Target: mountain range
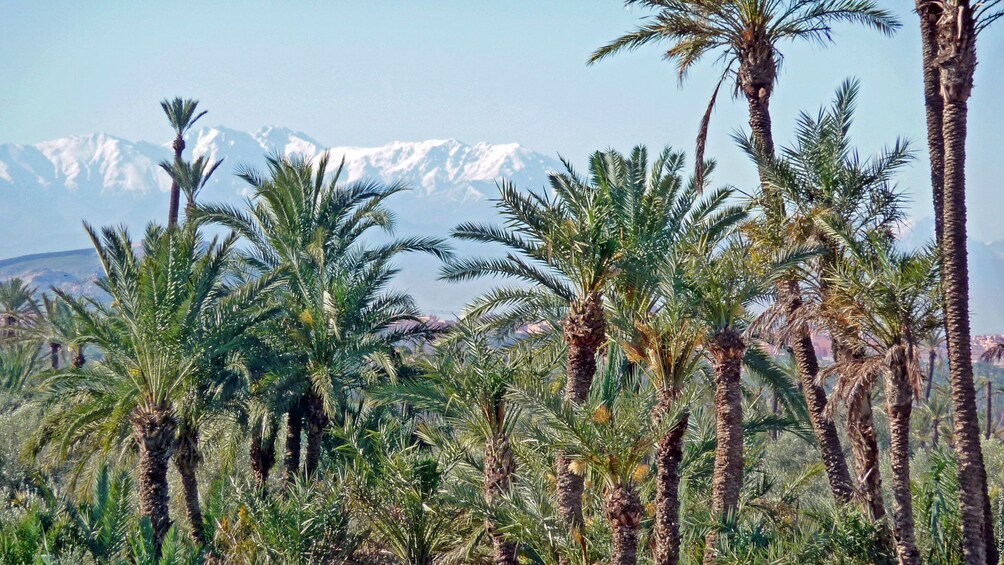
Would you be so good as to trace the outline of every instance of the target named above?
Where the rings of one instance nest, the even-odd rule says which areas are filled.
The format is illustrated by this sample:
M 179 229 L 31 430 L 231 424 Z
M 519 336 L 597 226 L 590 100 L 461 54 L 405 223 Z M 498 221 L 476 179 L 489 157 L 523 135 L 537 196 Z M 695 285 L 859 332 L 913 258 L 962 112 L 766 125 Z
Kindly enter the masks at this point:
M 172 157 L 170 145 L 127 140 L 102 133 L 61 138 L 32 145 L 0 144 L 0 259 L 0 278 L 20 276 L 42 290 L 54 285 L 76 292 L 91 292 L 100 266 L 81 225 L 84 220 L 96 226 L 125 224 L 137 239 L 149 221 L 165 222 L 170 182 L 157 163 Z M 187 138 L 186 156 L 204 156 L 225 161 L 200 196 L 201 200 L 239 204 L 248 196 L 247 185 L 232 172 L 242 167 L 263 169 L 266 154 L 295 155 L 315 160 L 327 152 L 335 165 L 344 158 L 343 179 L 348 182 L 364 179 L 404 183 L 412 189 L 391 199 L 390 206 L 399 221 L 395 235 L 428 235 L 446 237 L 451 227 L 462 221 L 493 221 L 492 199 L 497 193 L 496 181 L 507 178 L 520 188 L 538 190 L 545 185 L 548 172 L 563 168 L 558 160 L 515 144 L 464 143 L 453 139 L 390 143 L 379 147 L 329 147 L 303 133 L 269 126 L 252 133 L 219 127 L 192 130 Z M 1000 280 L 1004 280 L 1004 241 L 989 243 L 969 240 L 973 333 L 1004 333 L 1004 300 L 999 299 Z M 402 270 L 398 285 L 406 286 L 426 312 L 445 317 L 458 311 L 471 298 L 495 283 L 490 280 L 451 285 L 437 281 L 438 260 L 422 256 L 410 256 L 399 262 Z M 906 247 L 925 245 L 933 236 L 933 222 L 927 218 L 906 224 L 902 238 Z M 456 241 L 450 243 L 459 255 L 484 252 L 476 245 Z
M 173 157 L 169 144 L 159 145 L 97 133 L 83 136 L 73 136 L 31 145 L 0 144 L 0 256 L 17 258 L 0 262 L 0 277 L 22 275 L 43 289 L 57 281 L 74 290 L 86 291 L 98 263 L 89 250 L 69 255 L 61 251 L 89 247 L 82 220 L 96 226 L 125 224 L 137 239 L 149 221 L 165 222 L 170 181 L 157 163 Z M 344 158 L 343 181 L 350 182 L 365 179 L 403 183 L 411 189 L 388 200 L 397 220 L 396 236 L 427 235 L 446 237 L 453 226 L 465 220 L 490 220 L 493 216 L 491 199 L 497 194 L 496 181 L 505 178 L 522 187 L 536 190 L 545 185 L 548 172 L 562 167 L 558 160 L 513 144 L 465 143 L 453 139 L 390 143 L 379 147 L 329 147 L 302 133 L 270 126 L 251 133 L 220 127 L 192 130 L 186 140 L 186 157 L 204 155 L 224 162 L 199 197 L 203 201 L 241 204 L 249 193 L 245 182 L 232 173 L 243 166 L 263 170 L 266 154 L 297 155 L 314 160 L 327 153 L 331 159 L 330 171 Z M 438 261 L 424 256 L 411 256 L 401 259 L 402 280 L 426 311 L 442 316 L 456 312 L 468 300 L 492 284 L 489 280 L 448 286 L 437 281 Z M 477 253 L 476 245 L 450 242 L 458 253 Z M 95 260 L 85 268 L 87 256 Z M 73 268 L 61 268 L 69 260 Z

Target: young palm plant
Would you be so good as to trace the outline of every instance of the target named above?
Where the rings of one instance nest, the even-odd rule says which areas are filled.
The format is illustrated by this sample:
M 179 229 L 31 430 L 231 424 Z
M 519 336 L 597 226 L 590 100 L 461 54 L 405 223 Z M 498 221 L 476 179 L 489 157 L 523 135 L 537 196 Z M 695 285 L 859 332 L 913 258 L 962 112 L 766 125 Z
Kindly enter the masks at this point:
M 486 508 L 496 507 L 511 491 L 512 478 L 516 471 L 516 462 L 511 445 L 513 431 L 519 416 L 519 407 L 510 401 L 511 389 L 528 370 L 527 356 L 532 353 L 524 347 L 506 351 L 491 347 L 491 336 L 483 330 L 460 327 L 441 344 L 423 377 L 402 382 L 389 390 L 393 399 L 437 417 L 436 422 L 426 421 L 423 428 L 435 428 L 425 436 L 436 444 L 435 438 L 443 438 L 447 444 L 439 448 L 462 454 L 483 470 L 483 495 Z M 486 521 L 486 530 L 492 542 L 495 565 L 515 565 L 517 561 L 517 544 L 503 535 L 489 515 Z
M 678 421 L 687 402 L 683 399 L 660 420 L 651 417 L 658 403 L 656 392 L 648 387 L 638 392 L 630 391 L 615 355 L 608 355 L 608 362 L 601 374 L 601 380 L 583 404 L 566 403 L 547 391 L 546 385 L 527 390 L 517 390 L 514 394 L 528 417 L 528 433 L 544 449 L 558 450 L 582 466 L 581 471 L 591 470 L 602 481 L 604 496 L 604 514 L 612 534 L 611 565 L 633 565 L 638 562 L 639 534 L 643 511 L 639 485 L 649 472 L 647 462 L 655 445 Z

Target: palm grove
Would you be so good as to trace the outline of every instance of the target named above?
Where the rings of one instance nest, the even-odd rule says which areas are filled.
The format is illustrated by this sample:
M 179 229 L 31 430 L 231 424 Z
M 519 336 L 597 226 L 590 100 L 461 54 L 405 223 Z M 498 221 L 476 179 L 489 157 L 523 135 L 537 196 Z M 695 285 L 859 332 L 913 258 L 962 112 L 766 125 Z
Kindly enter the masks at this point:
M 137 241 L 126 229 L 86 227 L 102 265 L 101 296 L 73 296 L 54 288 L 41 293 L 16 279 L 0 282 L 0 373 L 6 417 L 0 471 L 5 500 L 0 519 L 0 561 L 14 563 L 590 563 L 997 563 L 1004 530 L 1000 473 L 1004 456 L 993 415 L 993 365 L 983 363 L 986 406 L 981 415 L 970 349 L 965 231 L 965 132 L 979 36 L 1000 14 L 994 2 L 918 1 L 936 240 L 919 251 L 896 246 L 905 203 L 895 176 L 917 156 L 903 139 L 864 159 L 850 138 L 859 85 L 847 80 L 824 109 L 800 115 L 789 144 L 775 145 L 769 110 L 783 48 L 792 39 L 828 44 L 833 24 L 862 25 L 891 36 L 902 24 L 874 2 L 843 0 L 628 0 L 650 11 L 640 26 L 596 50 L 589 62 L 657 43 L 682 77 L 703 59 L 714 58 L 721 74 L 703 118 L 694 160 L 676 149 L 595 152 L 581 172 L 568 163 L 542 187 L 519 187 L 500 179 L 496 223 L 459 223 L 451 237 L 484 244 L 484 256 L 457 256 L 445 239 L 394 236 L 393 198 L 405 185 L 344 180 L 342 164 L 271 154 L 263 171 L 236 166 L 251 195 L 240 207 L 208 203 L 201 193 L 222 163 L 202 157 L 185 160 L 185 133 L 205 114 L 194 100 L 165 100 L 161 105 L 175 134 L 173 158 L 160 164 L 172 182 L 167 227 L 152 223 Z M 426 254 L 447 282 L 492 277 L 500 284 L 468 305 L 458 321 L 444 324 L 424 317 L 397 278 L 396 258 L 411 253 Z M 750 128 L 734 135 L 761 180 L 747 191 L 718 184 L 703 146 L 721 87 L 748 101 Z M 834 360 L 823 364 L 814 336 L 829 338 Z M 946 377 L 937 385 L 941 342 L 947 344 Z M 983 361 L 1000 360 L 1003 345 Z

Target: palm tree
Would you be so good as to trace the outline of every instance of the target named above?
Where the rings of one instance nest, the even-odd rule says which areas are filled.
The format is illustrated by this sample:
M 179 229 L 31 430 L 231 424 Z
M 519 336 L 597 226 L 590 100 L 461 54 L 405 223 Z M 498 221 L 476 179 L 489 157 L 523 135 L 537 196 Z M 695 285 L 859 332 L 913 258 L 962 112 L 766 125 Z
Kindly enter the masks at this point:
M 650 43 L 670 42 L 664 58 L 675 62 L 680 80 L 704 57 L 714 54 L 723 65 L 721 78 L 713 93 L 701 123 L 697 144 L 696 159 L 698 164 L 703 162 L 704 149 L 711 113 L 721 86 L 728 78 L 733 80 L 736 94 L 741 92 L 747 100 L 752 137 L 758 149 L 770 157 L 774 154 L 774 146 L 769 105 L 782 55 L 777 46 L 783 41 L 802 39 L 822 43 L 831 41 L 831 24 L 842 21 L 868 25 L 886 34 L 892 34 L 900 25 L 893 15 L 869 0 L 626 0 L 627 5 L 639 5 L 657 11 L 642 26 L 595 51 L 590 58 L 591 63 L 621 51 L 635 49 Z M 850 477 L 839 450 L 839 439 L 831 419 L 826 417 L 826 392 L 817 384 L 818 360 L 810 336 L 806 333 L 791 340 L 792 353 L 798 367 L 804 391 L 835 499 L 842 503 L 850 499 Z M 778 296 L 794 314 L 801 307 L 801 297 L 796 280 L 783 281 Z M 768 198 L 766 209 L 768 217 L 785 218 L 783 206 L 776 198 Z M 697 186 L 703 186 L 703 170 L 698 168 Z M 762 169 L 760 175 L 764 194 L 769 194 Z
M 460 525 L 461 509 L 451 504 L 445 485 L 454 465 L 440 454 L 431 453 L 412 443 L 411 431 L 387 422 L 379 428 L 366 431 L 366 442 L 352 442 L 355 457 L 348 473 L 350 488 L 360 504 L 360 510 L 366 524 L 381 534 L 386 543 L 386 550 L 400 562 L 409 565 L 433 565 L 439 557 L 464 541 L 464 532 Z
M 529 372 L 527 358 L 532 352 L 525 347 L 508 351 L 497 350 L 489 344 L 490 336 L 482 329 L 474 329 L 461 326 L 447 338 L 433 358 L 423 377 L 402 382 L 388 390 L 392 399 L 437 416 L 442 420 L 435 425 L 445 433 L 425 434 L 434 444 L 445 443 L 444 449 L 472 455 L 483 471 L 483 495 L 486 508 L 496 508 L 510 492 L 512 479 L 516 471 L 516 464 L 511 445 L 511 437 L 519 415 L 518 407 L 509 400 L 510 390 L 517 381 L 526 379 L 522 375 Z M 503 535 L 490 515 L 486 521 L 486 529 L 492 542 L 495 565 L 515 565 L 517 561 L 517 544 Z M 431 439 L 445 434 L 444 443 Z
M 160 167 L 168 174 L 172 181 L 172 187 L 175 187 L 186 195 L 186 216 L 191 216 L 194 211 L 196 198 L 209 181 L 212 175 L 222 163 L 222 159 L 212 162 L 204 156 L 200 156 L 193 162 L 189 163 L 177 156 L 173 162 L 164 160 L 159 163 Z
M 172 145 L 174 152 L 174 159 L 176 163 L 181 162 L 185 145 L 184 136 L 195 123 L 208 112 L 204 111 L 196 113 L 198 104 L 198 100 L 177 98 L 161 100 L 161 106 L 175 134 L 175 138 Z M 170 197 L 170 205 L 168 219 L 168 227 L 175 227 L 178 223 L 180 200 L 180 188 L 172 174 L 172 183 Z
M 757 232 L 768 249 L 789 240 L 817 247 L 823 252 L 808 265 L 812 268 L 800 276 L 803 282 L 802 305 L 794 310 L 784 302 L 774 304 L 759 321 L 761 325 L 775 325 L 788 340 L 797 341 L 813 327 L 827 329 L 826 320 L 819 310 L 828 301 L 830 273 L 846 259 L 840 241 L 829 234 L 834 229 L 849 233 L 855 240 L 890 239 L 898 222 L 903 219 L 902 197 L 893 187 L 895 174 L 912 158 L 907 143 L 900 141 L 872 158 L 862 160 L 852 145 L 850 135 L 859 88 L 855 81 L 845 81 L 838 89 L 831 107 L 820 111 L 815 117 L 803 112 L 797 122 L 794 146 L 785 148 L 777 156 L 761 149 L 750 137 L 739 137 L 738 142 L 757 165 L 772 198 L 781 198 L 788 213 L 787 217 L 767 217 Z M 858 472 L 858 482 L 874 518 L 878 521 L 884 514 L 877 461 L 877 446 L 872 418 L 870 387 L 860 387 L 847 397 L 849 437 Z M 836 431 L 821 383 L 813 383 L 806 389 L 813 424 L 832 489 L 838 501 L 848 501 L 854 492 L 852 484 L 835 479 L 849 476 Z M 829 328 L 835 358 L 853 358 L 859 354 L 841 341 L 842 327 Z
M 885 394 L 890 425 L 892 470 L 894 499 L 894 535 L 900 564 L 915 564 L 920 561 L 915 539 L 910 476 L 910 422 L 914 397 L 919 397 L 922 378 L 919 360 L 919 347 L 922 336 L 937 329 L 941 321 L 937 295 L 939 288 L 938 260 L 933 251 L 910 254 L 900 253 L 881 246 L 867 250 L 848 244 L 853 260 L 837 267 L 830 280 L 832 285 L 831 298 L 827 308 L 841 321 L 845 331 L 841 337 L 862 353 L 858 358 L 841 363 L 843 381 L 872 380 L 878 373 L 885 376 Z M 838 382 L 837 389 L 852 385 Z
M 16 335 L 16 327 L 26 324 L 34 314 L 38 312 L 38 308 L 34 298 L 37 289 L 30 287 L 21 279 L 16 277 L 0 282 L 0 317 L 3 323 L 4 331 L 4 337 L 11 338 Z
M 936 363 L 939 357 L 939 352 L 945 343 L 943 330 L 939 329 L 930 333 L 924 341 L 923 346 L 928 349 L 928 367 L 927 382 L 924 395 L 925 401 L 929 401 L 934 384 Z
M 921 43 L 927 137 L 935 221 L 936 242 L 940 246 L 943 240 L 944 158 L 943 118 L 944 104 L 941 92 L 940 69 L 937 60 L 938 52 L 937 26 L 942 14 L 941 2 L 922 0 L 915 0 L 916 12 L 919 16 Z
M 255 191 L 245 210 L 225 205 L 199 206 L 193 216 L 199 221 L 215 222 L 233 230 L 250 244 L 248 251 L 241 256 L 247 270 L 253 273 L 272 273 L 283 279 L 284 289 L 278 302 L 286 317 L 282 332 L 296 358 L 289 368 L 300 378 L 299 399 L 288 402 L 286 479 L 294 479 L 299 462 L 301 424 L 307 424 L 307 452 L 304 459 L 304 473 L 311 476 L 319 464 L 322 434 L 331 417 L 336 415 L 339 402 L 364 383 L 367 376 L 377 370 L 390 373 L 389 351 L 400 340 L 427 335 L 430 329 L 419 322 L 417 309 L 408 295 L 387 289 L 397 271 L 391 262 L 401 253 L 426 252 L 443 259 L 450 257 L 441 240 L 421 237 L 399 238 L 380 245 L 370 245 L 362 238 L 375 227 L 389 233 L 393 228 L 393 216 L 383 207 L 386 199 L 406 188 L 401 183 L 387 186 L 365 181 L 340 184 L 341 165 L 327 181 L 329 157 L 325 155 L 314 166 L 301 158 L 267 157 L 268 176 L 247 168 L 238 173 Z
M 697 163 L 702 164 L 708 121 L 721 84 L 730 78 L 734 81 L 736 94 L 742 93 L 748 101 L 750 126 L 757 144 L 772 153 L 773 141 L 769 108 L 770 98 L 778 77 L 778 69 L 782 55 L 777 45 L 784 41 L 804 40 L 824 44 L 832 40 L 831 24 L 842 21 L 867 25 L 889 35 L 901 25 L 892 14 L 867 0 L 625 0 L 626 6 L 640 5 L 656 12 L 644 24 L 595 51 L 588 61 L 592 63 L 621 51 L 635 49 L 651 43 L 669 42 L 664 58 L 675 62 L 680 80 L 703 58 L 713 54 L 723 67 L 722 77 L 715 89 L 702 123 L 698 140 Z
M 744 237 L 733 237 L 723 245 L 703 240 L 682 259 L 678 284 L 686 294 L 693 315 L 703 324 L 705 335 L 704 350 L 714 369 L 717 442 L 712 489 L 712 515 L 723 522 L 737 511 L 743 474 L 743 432 L 742 393 L 740 383 L 742 364 L 747 352 L 747 343 L 743 333 L 748 318 L 747 309 L 750 305 L 769 298 L 779 278 L 809 255 L 799 249 L 787 250 L 766 262 L 755 258 L 752 245 Z M 704 560 L 710 565 L 716 558 L 717 528 L 708 534 Z
M 230 353 L 236 338 L 257 320 L 257 315 L 245 315 L 272 283 L 264 278 L 247 287 L 231 288 L 225 280 L 225 268 L 237 238 L 206 242 L 194 228 L 167 230 L 152 224 L 147 230 L 140 251 L 135 250 L 127 231 L 104 228 L 100 234 L 87 225 L 87 230 L 101 260 L 105 276 L 98 285 L 113 298 L 109 305 L 90 299 L 76 299 L 56 290 L 78 318 L 85 338 L 102 352 L 101 360 L 50 375 L 41 386 L 41 399 L 48 408 L 30 448 L 36 453 L 51 443 L 63 458 L 73 453 L 85 458 L 108 452 L 131 434 L 139 453 L 139 493 L 141 514 L 150 520 L 155 545 L 158 549 L 169 529 L 167 466 L 177 446 L 178 402 L 205 365 Z
M 744 209 L 725 205 L 734 192 L 724 188 L 699 199 L 695 181 L 685 185 L 680 173 L 684 165 L 685 155 L 667 148 L 649 167 L 645 147 L 637 147 L 627 159 L 614 152 L 604 154 L 609 170 L 617 171 L 627 180 L 611 184 L 612 218 L 621 249 L 610 291 L 609 324 L 611 337 L 620 347 L 631 364 L 643 368 L 655 387 L 659 399 L 652 416 L 657 423 L 673 412 L 680 415 L 657 444 L 657 477 L 655 538 L 657 563 L 674 565 L 679 562 L 680 542 L 679 496 L 680 468 L 689 415 L 685 409 L 676 409 L 685 388 L 704 362 L 700 349 L 703 332 L 672 285 L 672 257 L 687 245 L 704 238 L 716 240 L 728 234 L 729 228 L 746 217 Z
M 504 258 L 477 258 L 452 261 L 443 268 L 442 278 L 457 281 L 490 276 L 511 278 L 529 285 L 495 289 L 468 308 L 468 316 L 478 316 L 512 307 L 506 318 L 518 320 L 520 324 L 547 318 L 542 310 L 556 305 L 567 312 L 561 329 L 567 346 L 568 366 L 565 395 L 568 402 L 581 403 L 586 399 L 596 370 L 596 353 L 606 340 L 606 321 L 604 313 L 603 292 L 613 272 L 617 254 L 617 242 L 610 229 L 609 215 L 611 211 L 608 186 L 625 179 L 609 169 L 603 153 L 595 153 L 590 161 L 590 179 L 581 179 L 567 162 L 565 173 L 551 173 L 549 182 L 554 195 L 521 192 L 509 182 L 502 182 L 496 207 L 505 221 L 505 226 L 471 223 L 460 224 L 453 231 L 453 236 L 460 239 L 503 245 L 509 252 Z M 557 465 L 559 510 L 571 529 L 578 530 L 582 524 L 583 478 L 569 469 L 567 459 L 559 456 Z
M 941 95 L 943 104 L 942 139 L 944 146 L 944 180 L 942 210 L 942 268 L 949 369 L 952 394 L 962 520 L 964 527 L 966 564 L 997 562 L 998 556 L 993 537 L 993 527 L 985 467 L 980 443 L 979 416 L 976 402 L 970 346 L 969 279 L 966 240 L 965 168 L 968 100 L 971 95 L 977 58 L 976 43 L 978 33 L 1004 14 L 998 0 L 973 4 L 968 0 L 944 0 L 939 3 L 941 14 L 935 26 Z

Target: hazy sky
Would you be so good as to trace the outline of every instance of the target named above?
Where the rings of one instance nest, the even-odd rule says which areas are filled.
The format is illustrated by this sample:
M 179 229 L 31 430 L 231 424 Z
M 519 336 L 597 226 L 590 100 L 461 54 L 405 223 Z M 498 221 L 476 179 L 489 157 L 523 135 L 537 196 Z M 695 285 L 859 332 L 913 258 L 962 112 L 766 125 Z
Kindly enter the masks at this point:
M 588 68 L 585 62 L 591 50 L 631 28 L 645 12 L 626 10 L 619 0 L 509 0 L 287 1 L 53 2 L 1 0 L 0 17 L 0 142 L 32 143 L 62 136 L 102 131 L 125 138 L 164 142 L 171 134 L 156 102 L 167 96 L 197 97 L 209 112 L 204 124 L 253 130 L 264 125 L 280 125 L 302 131 L 328 145 L 378 145 L 394 140 L 454 138 L 464 141 L 518 142 L 532 149 L 581 162 L 590 151 L 610 146 L 626 150 L 638 142 L 658 147 L 669 143 L 691 152 L 696 128 L 715 77 L 711 60 L 681 86 L 658 47 L 643 48 Z M 825 48 L 810 44 L 784 45 L 785 60 L 773 104 L 775 140 L 786 144 L 799 110 L 816 111 L 847 76 L 860 78 L 863 90 L 854 134 L 865 155 L 903 135 L 915 142 L 919 158 L 899 183 L 911 196 L 914 216 L 930 215 L 917 24 L 910 0 L 880 0 L 898 12 L 905 26 L 894 38 L 845 25 L 837 27 L 836 44 Z M 969 161 L 971 236 L 984 240 L 1004 239 L 999 192 L 1004 141 L 1004 23 L 981 37 L 977 86 L 970 107 Z M 732 131 L 745 125 L 745 104 L 725 97 L 714 115 L 708 153 L 722 163 L 716 181 L 744 186 L 756 183 L 752 168 L 731 142 Z

